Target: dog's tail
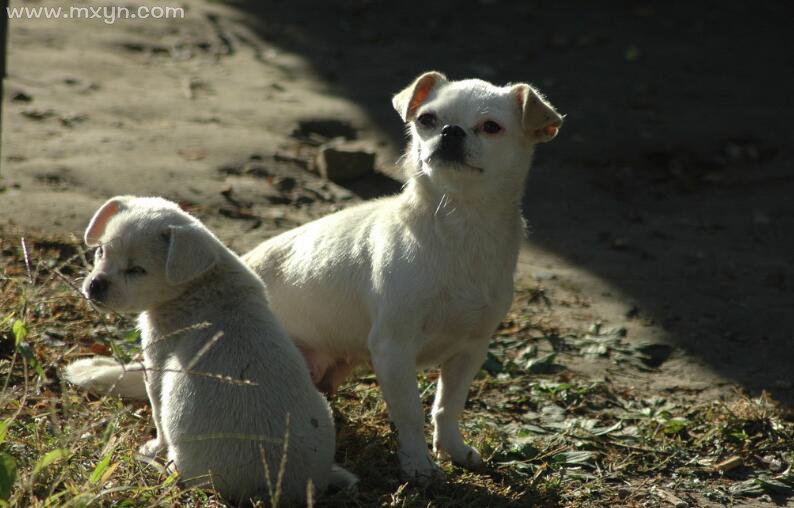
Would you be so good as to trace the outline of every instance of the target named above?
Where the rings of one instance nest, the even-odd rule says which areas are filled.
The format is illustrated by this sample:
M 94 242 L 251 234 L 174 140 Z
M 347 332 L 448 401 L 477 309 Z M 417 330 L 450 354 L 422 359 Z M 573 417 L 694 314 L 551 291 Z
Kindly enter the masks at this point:
M 96 395 L 115 395 L 130 399 L 143 400 L 148 399 L 145 387 L 144 370 L 143 363 L 135 362 L 124 365 L 109 357 L 93 357 L 78 360 L 68 365 L 65 369 L 65 379 L 71 383 L 83 388 Z

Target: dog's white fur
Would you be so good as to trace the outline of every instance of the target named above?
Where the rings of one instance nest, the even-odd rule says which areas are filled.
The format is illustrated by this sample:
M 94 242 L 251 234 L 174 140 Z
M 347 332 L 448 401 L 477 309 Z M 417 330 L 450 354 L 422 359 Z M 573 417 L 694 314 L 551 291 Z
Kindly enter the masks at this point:
M 286 469 L 281 482 L 281 501 L 288 504 L 305 502 L 309 482 L 321 492 L 329 482 L 335 445 L 334 427 L 328 404 L 312 383 L 305 361 L 269 309 L 262 281 L 204 226 L 173 203 L 159 198 L 116 197 L 108 201 L 96 214 L 86 232 L 86 244 L 98 247 L 94 267 L 84 284 L 84 292 L 100 306 L 123 312 L 139 312 L 145 371 L 137 367 L 136 375 L 143 375 L 158 436 L 142 446 L 139 453 L 152 457 L 162 451 L 187 483 L 212 483 L 224 497 L 240 501 L 255 497 L 267 499 L 277 482 L 286 439 Z M 113 385 L 112 369 L 90 383 L 105 383 L 100 392 Z M 75 373 L 84 372 L 85 362 L 71 367 L 71 380 L 76 381 Z M 99 279 L 108 282 L 102 293 L 91 288 Z M 267 465 L 272 482 L 269 489 L 263 459 Z
M 437 475 L 439 470 L 430 457 L 423 433 L 424 416 L 415 377 L 417 367 L 441 366 L 433 412 L 433 450 L 460 465 L 476 469 L 482 462 L 479 452 L 465 443 L 456 422 L 463 410 L 471 382 L 482 365 L 490 338 L 512 302 L 513 276 L 523 230 L 520 203 L 535 144 L 553 139 L 563 119 L 537 91 L 525 83 L 501 87 L 479 80 L 449 81 L 440 72 L 427 72 L 394 97 L 393 104 L 407 125 L 412 140 L 404 161 L 411 177 L 401 194 L 348 209 L 310 223 L 264 242 L 242 258 L 265 282 L 271 307 L 307 358 L 314 383 L 331 392 L 353 366 L 370 359 L 399 435 L 401 467 L 405 476 L 422 479 Z M 462 160 L 450 162 L 437 156 L 443 126 L 459 126 L 465 134 Z M 120 384 L 129 389 L 140 374 L 130 371 Z M 485 120 L 495 121 L 502 128 L 498 133 L 485 133 Z M 435 125 L 426 126 L 416 120 L 426 113 L 435 115 Z

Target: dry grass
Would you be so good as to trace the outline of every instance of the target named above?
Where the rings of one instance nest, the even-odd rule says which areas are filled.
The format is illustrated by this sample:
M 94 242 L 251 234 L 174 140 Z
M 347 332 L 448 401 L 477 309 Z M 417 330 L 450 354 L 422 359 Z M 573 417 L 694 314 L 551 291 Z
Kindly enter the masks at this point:
M 595 330 L 560 337 L 533 316 L 534 310 L 554 305 L 537 287 L 517 297 L 516 309 L 495 340 L 489 360 L 475 383 L 463 430 L 489 461 L 484 472 L 471 473 L 444 463 L 449 481 L 426 489 L 400 483 L 392 429 L 373 376 L 365 373 L 346 384 L 334 400 L 338 432 L 338 461 L 362 477 L 360 492 L 327 494 L 316 501 L 318 506 L 503 506 L 507 505 L 574 506 L 697 504 L 705 499 L 728 504 L 766 496 L 781 501 L 793 495 L 794 426 L 767 397 L 752 399 L 739 394 L 731 402 L 699 402 L 686 393 L 666 393 L 664 398 L 574 376 L 557 363 L 559 357 L 539 353 L 537 345 L 548 340 L 557 350 L 585 354 L 605 352 L 637 369 L 643 357 L 621 343 L 621 333 Z M 89 307 L 74 288 L 88 263 L 76 239 L 50 238 L 27 239 L 6 235 L 0 238 L 3 263 L 0 279 L 0 408 L 0 500 L 18 506 L 63 505 L 223 505 L 213 491 L 181 488 L 176 478 L 134 458 L 135 450 L 153 433 L 148 406 L 111 398 L 93 398 L 61 382 L 61 368 L 70 361 L 89 354 L 112 354 L 123 360 L 137 351 L 137 337 L 131 321 L 119 316 L 103 316 Z M 424 403 L 429 407 L 435 379 L 432 373 L 420 379 Z

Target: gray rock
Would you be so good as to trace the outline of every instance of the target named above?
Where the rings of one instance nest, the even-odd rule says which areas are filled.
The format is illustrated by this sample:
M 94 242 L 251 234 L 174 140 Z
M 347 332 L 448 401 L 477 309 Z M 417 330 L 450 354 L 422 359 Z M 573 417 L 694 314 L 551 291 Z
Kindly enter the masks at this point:
M 314 166 L 315 171 L 322 177 L 335 182 L 341 182 L 355 179 L 373 173 L 375 169 L 375 152 L 365 148 L 358 144 L 339 142 L 331 142 L 320 147 Z

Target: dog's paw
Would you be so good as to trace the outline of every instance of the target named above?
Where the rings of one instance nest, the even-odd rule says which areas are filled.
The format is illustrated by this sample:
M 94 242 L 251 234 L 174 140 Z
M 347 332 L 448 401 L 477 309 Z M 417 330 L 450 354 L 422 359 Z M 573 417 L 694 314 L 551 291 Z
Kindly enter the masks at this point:
M 148 441 L 139 448 L 138 453 L 145 457 L 154 458 L 166 447 L 159 438 L 155 438 Z
M 429 455 L 415 457 L 404 455 L 400 459 L 401 467 L 401 479 L 423 486 L 427 485 L 436 480 L 443 479 L 445 475 L 442 469 L 431 459 Z
M 445 447 L 438 443 L 434 443 L 434 452 L 438 458 L 448 458 L 456 465 L 471 470 L 477 470 L 481 469 L 484 463 L 480 453 L 476 449 L 461 442 L 455 446 Z

